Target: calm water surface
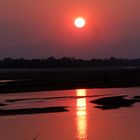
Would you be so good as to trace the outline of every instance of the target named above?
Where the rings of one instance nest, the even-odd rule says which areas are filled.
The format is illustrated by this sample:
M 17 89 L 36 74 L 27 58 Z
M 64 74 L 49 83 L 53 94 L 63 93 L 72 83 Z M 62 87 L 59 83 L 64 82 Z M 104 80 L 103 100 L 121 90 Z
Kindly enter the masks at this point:
M 37 92 L 10 94 L 0 95 L 0 103 L 7 103 L 6 100 L 13 99 L 27 99 L 25 100 L 18 100 L 14 102 L 9 103 L 5 106 L 0 108 L 11 109 L 39 107 L 64 106 L 68 106 L 68 112 L 50 113 L 30 115 L 0 116 L 0 140 L 33 140 L 33 137 L 37 136 L 37 140 L 98 140 L 140 140 L 140 103 L 136 103 L 133 107 L 125 107 L 117 109 L 109 110 L 102 110 L 95 108 L 95 104 L 90 103 L 90 101 L 99 98 L 106 96 L 127 95 L 130 97 L 137 95 L 140 95 L 140 88 L 116 88 L 112 89 L 82 89 L 59 91 L 55 91 Z M 96 95 L 100 95 L 101 96 L 93 97 Z M 63 98 L 57 98 L 61 96 Z

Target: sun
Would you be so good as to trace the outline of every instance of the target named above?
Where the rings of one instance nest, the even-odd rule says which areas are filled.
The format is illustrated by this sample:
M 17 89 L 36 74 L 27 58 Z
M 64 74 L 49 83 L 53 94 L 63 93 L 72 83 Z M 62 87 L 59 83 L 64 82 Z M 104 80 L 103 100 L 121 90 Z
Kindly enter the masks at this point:
M 78 28 L 83 28 L 86 24 L 86 20 L 84 18 L 80 17 L 76 18 L 74 21 L 74 25 Z

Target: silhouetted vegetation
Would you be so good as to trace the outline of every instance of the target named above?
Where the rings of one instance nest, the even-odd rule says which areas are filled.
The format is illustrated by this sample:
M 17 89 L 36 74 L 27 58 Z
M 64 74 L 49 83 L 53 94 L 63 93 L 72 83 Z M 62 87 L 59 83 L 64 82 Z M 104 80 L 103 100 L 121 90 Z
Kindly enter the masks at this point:
M 5 93 L 24 92 L 37 91 L 52 90 L 56 90 L 86 88 L 97 88 L 120 87 L 129 87 L 140 86 L 140 59 L 132 59 L 134 60 L 126 59 L 119 59 L 115 58 L 105 59 L 98 59 L 86 60 L 71 58 L 64 57 L 64 58 L 57 59 L 53 57 L 50 57 L 46 59 L 30 59 L 32 60 L 6 58 L 0 61 L 0 93 Z
M 73 57 L 71 58 L 67 57 L 59 58 L 51 57 L 49 57 L 45 59 L 25 59 L 21 58 L 17 59 L 9 58 L 5 58 L 2 60 L 0 60 L 0 68 L 61 68 L 59 67 L 68 68 L 73 68 L 90 67 L 107 67 L 105 66 L 114 67 L 139 67 L 140 65 L 140 58 L 138 59 L 128 59 L 116 58 L 112 57 L 108 59 L 93 59 L 89 60 L 77 59 Z

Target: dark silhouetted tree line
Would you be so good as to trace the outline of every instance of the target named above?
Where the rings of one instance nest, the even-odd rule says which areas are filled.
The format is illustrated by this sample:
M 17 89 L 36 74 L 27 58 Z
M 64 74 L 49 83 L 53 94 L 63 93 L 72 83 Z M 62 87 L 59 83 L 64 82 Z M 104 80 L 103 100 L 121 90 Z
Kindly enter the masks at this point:
M 17 59 L 9 58 L 5 58 L 1 60 L 0 61 L 0 68 L 74 68 L 91 67 L 126 67 L 139 67 L 140 65 L 140 59 L 128 59 L 116 58 L 112 57 L 108 59 L 90 59 L 92 60 L 77 59 L 73 57 L 65 57 L 61 58 L 49 57 L 45 59 L 25 59 L 21 58 Z

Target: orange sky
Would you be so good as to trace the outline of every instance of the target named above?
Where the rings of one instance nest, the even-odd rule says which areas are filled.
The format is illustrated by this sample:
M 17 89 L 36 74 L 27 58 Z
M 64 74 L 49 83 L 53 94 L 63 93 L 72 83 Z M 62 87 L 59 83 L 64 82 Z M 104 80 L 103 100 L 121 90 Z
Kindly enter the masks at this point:
M 0 29 L 1 31 L 0 36 L 0 40 L 1 46 L 10 46 L 23 45 L 27 46 L 34 45 L 41 42 L 45 40 L 53 40 L 57 42 L 61 42 L 68 45 L 72 45 L 83 44 L 83 42 L 89 43 L 94 41 L 105 42 L 114 42 L 126 39 L 130 39 L 139 38 L 140 34 L 140 28 L 139 30 L 140 20 L 140 1 L 136 0 L 124 0 L 120 1 L 104 0 L 73 0 L 69 1 L 63 0 L 59 0 L 59 2 L 56 0 L 41 0 L 37 1 L 31 0 L 0 0 Z M 83 16 L 87 20 L 87 24 L 85 28 L 79 31 L 74 27 L 73 22 L 74 18 L 78 16 Z M 16 50 L 12 52 L 16 57 Z M 1 50 L 5 50 L 2 47 Z M 38 56 L 41 57 L 41 54 Z

